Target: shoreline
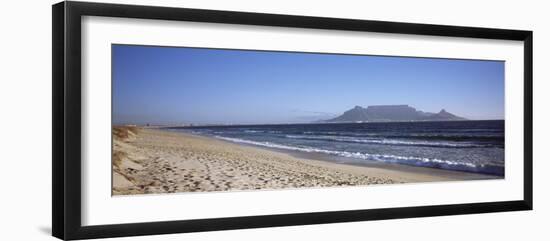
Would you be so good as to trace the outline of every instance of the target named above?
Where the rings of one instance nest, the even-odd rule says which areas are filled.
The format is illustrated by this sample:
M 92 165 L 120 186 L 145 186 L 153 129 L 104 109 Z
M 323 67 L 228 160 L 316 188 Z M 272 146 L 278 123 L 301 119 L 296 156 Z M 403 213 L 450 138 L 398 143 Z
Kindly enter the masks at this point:
M 381 169 L 382 172 L 396 172 L 411 173 L 410 179 L 423 179 L 422 175 L 425 175 L 426 179 L 429 179 L 429 177 L 445 179 L 449 179 L 449 181 L 472 180 L 504 179 L 501 176 L 470 172 L 435 168 L 429 167 L 424 167 L 395 163 L 390 163 L 366 161 L 362 159 L 358 160 L 354 158 L 348 157 L 335 156 L 321 153 L 304 152 L 274 148 L 243 143 L 237 143 L 221 139 L 191 134 L 187 134 L 190 135 L 214 139 L 233 144 L 245 146 L 279 153 L 287 154 L 293 157 L 305 160 L 320 165 L 335 165 L 344 167 L 349 165 L 351 170 L 354 167 L 376 169 Z M 430 180 L 425 181 L 417 181 L 420 182 L 429 182 Z M 417 173 L 418 177 L 412 177 Z M 404 174 L 402 175 L 409 176 L 408 174 Z M 414 181 L 406 181 L 409 182 L 416 182 Z
M 280 153 L 288 154 L 296 158 L 305 159 L 311 161 L 319 161 L 339 165 L 348 165 L 361 167 L 365 167 L 385 169 L 397 171 L 410 172 L 439 176 L 446 176 L 453 177 L 459 180 L 473 180 L 496 179 L 503 179 L 503 176 L 493 175 L 484 173 L 480 173 L 465 171 L 461 171 L 431 167 L 426 167 L 410 165 L 399 163 L 376 162 L 350 157 L 337 156 L 328 154 L 311 152 L 305 152 L 294 150 L 290 150 L 273 147 L 263 146 L 245 143 L 240 143 L 208 136 L 178 131 L 160 130 L 193 136 L 207 138 L 224 142 L 235 145 L 245 146 Z
M 376 162 L 360 160 L 361 162 L 354 158 L 348 157 L 333 156 L 331 155 L 319 153 L 305 153 L 297 151 L 278 150 L 274 148 L 265 148 L 268 149 L 287 153 L 295 157 L 300 158 L 311 159 L 317 161 L 327 162 L 339 165 L 348 165 L 353 166 L 375 168 L 406 172 L 411 172 L 420 174 L 437 175 L 451 177 L 458 180 L 474 180 L 497 179 L 501 179 L 504 178 L 500 176 L 481 173 L 444 169 L 429 167 L 424 167 L 404 164 L 396 163 L 392 163 Z M 347 161 L 345 162 L 338 162 L 340 161 Z
M 149 128 L 132 127 L 125 136 L 113 135 L 113 178 L 112 195 L 159 193 L 244 190 L 347 186 L 381 184 L 445 181 L 498 179 L 502 177 L 422 167 L 407 166 L 398 164 L 378 163 L 371 165 L 341 163 L 316 153 L 302 153 L 248 145 L 193 134 Z

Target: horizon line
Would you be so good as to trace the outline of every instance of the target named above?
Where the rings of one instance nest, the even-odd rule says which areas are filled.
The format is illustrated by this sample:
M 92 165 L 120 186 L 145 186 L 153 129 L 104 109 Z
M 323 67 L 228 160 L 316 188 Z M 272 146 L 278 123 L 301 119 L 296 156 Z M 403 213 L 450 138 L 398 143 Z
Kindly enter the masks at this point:
M 229 126 L 255 126 L 278 125 L 304 125 L 327 124 L 365 124 L 374 123 L 372 124 L 381 123 L 416 123 L 439 122 L 455 122 L 478 121 L 505 121 L 505 119 L 468 119 L 464 120 L 434 120 L 424 121 L 420 120 L 398 121 L 368 121 L 346 122 L 298 122 L 276 123 L 256 123 L 244 124 L 246 123 L 228 124 L 219 123 L 203 124 L 192 123 L 186 124 L 157 124 L 153 123 L 139 124 L 131 123 L 119 124 L 111 123 L 111 127 L 120 126 L 152 127 L 170 128 L 171 127 L 185 128 L 192 127 L 206 127 Z

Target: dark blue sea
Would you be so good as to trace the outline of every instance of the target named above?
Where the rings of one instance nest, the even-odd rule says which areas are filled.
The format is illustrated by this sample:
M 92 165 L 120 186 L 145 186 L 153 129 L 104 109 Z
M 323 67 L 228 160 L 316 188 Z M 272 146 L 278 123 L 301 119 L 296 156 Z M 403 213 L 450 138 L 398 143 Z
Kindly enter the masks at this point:
M 353 164 L 380 162 L 444 169 L 504 176 L 504 121 L 499 119 L 494 121 L 467 121 L 368 123 L 316 124 L 249 125 L 170 128 L 172 130 L 207 136 L 233 142 L 291 151 L 310 153 L 317 153 L 341 157 Z

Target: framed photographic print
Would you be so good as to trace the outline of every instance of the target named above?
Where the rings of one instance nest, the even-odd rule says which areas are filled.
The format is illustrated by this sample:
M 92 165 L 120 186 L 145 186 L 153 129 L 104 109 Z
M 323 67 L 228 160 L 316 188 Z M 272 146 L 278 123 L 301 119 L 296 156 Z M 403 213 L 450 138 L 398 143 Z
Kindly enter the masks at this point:
M 63 240 L 329 223 L 524 210 L 532 210 L 532 31 L 527 31 L 284 15 L 66 1 L 53 5 L 53 235 Z

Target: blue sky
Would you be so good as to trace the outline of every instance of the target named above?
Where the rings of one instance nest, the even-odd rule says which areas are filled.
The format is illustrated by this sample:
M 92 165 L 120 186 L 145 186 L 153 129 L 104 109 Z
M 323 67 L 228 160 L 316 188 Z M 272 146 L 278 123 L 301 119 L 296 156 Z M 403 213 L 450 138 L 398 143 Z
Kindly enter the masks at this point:
M 498 61 L 456 60 L 443 59 L 322 54 L 167 47 L 112 45 L 113 95 L 113 122 L 117 124 L 179 124 L 184 123 L 209 124 L 237 124 L 305 122 L 334 117 L 355 106 L 406 104 L 423 111 L 437 112 L 444 108 L 451 113 L 471 119 L 504 119 L 504 62 Z

